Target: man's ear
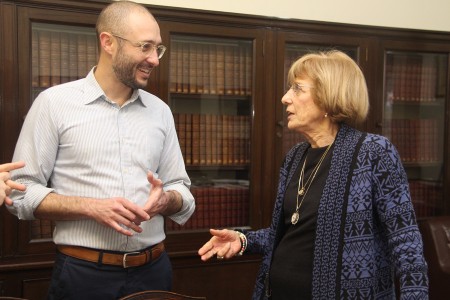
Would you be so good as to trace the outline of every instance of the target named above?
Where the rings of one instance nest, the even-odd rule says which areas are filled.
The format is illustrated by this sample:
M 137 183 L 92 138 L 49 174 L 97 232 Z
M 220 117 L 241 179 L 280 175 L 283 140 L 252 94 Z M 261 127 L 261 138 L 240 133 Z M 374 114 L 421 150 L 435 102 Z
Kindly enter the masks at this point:
M 110 54 L 112 54 L 114 47 L 115 43 L 114 45 L 113 36 L 109 33 L 105 32 L 101 32 L 99 36 L 100 44 L 102 49 L 106 52 Z

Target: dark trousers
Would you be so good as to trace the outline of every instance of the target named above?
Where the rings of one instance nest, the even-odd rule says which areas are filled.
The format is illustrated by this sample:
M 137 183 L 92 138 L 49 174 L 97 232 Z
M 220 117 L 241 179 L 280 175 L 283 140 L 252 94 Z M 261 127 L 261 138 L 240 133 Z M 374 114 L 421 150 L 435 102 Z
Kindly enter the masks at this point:
M 166 290 L 170 291 L 172 287 L 172 265 L 165 250 L 158 259 L 140 267 L 124 268 L 120 266 L 102 265 L 70 257 L 61 253 L 57 253 L 48 296 L 49 300 L 69 299 L 84 300 L 107 300 L 116 299 L 136 292 L 148 290 Z

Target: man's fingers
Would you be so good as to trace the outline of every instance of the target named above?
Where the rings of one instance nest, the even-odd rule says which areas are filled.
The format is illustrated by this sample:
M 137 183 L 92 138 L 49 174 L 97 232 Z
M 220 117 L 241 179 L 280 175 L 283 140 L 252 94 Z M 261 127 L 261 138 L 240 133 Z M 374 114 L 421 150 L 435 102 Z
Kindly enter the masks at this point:
M 124 208 L 126 208 L 127 212 L 124 212 L 127 214 L 126 217 L 131 220 L 136 220 L 136 222 L 146 221 L 150 219 L 150 217 L 148 213 L 142 208 L 133 203 L 128 201 L 124 201 L 123 204 Z
M 119 220 L 110 224 L 110 226 L 120 233 L 125 234 L 123 235 L 132 236 L 133 234 L 133 230 L 134 232 L 141 233 L 143 229 L 132 222 L 124 218 L 123 218 Z M 126 227 L 120 226 L 120 224 L 124 225 Z M 132 231 L 126 229 L 127 228 L 131 229 Z

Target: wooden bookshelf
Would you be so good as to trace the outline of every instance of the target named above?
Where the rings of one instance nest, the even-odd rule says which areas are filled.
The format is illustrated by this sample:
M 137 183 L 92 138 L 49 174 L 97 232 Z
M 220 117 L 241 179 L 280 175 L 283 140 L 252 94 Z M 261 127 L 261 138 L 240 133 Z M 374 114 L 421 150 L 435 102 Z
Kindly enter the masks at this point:
M 253 64 L 252 42 L 234 38 L 221 38 L 177 33 L 171 36 L 171 51 L 169 65 L 169 103 L 174 113 L 174 118 L 178 136 L 186 167 L 193 183 L 192 190 L 196 200 L 197 209 L 193 216 L 184 226 L 180 226 L 167 219 L 166 228 L 167 232 L 176 231 L 206 230 L 211 227 L 248 227 L 250 223 L 249 213 L 250 199 L 251 135 L 252 78 Z
M 426 218 L 442 214 L 444 207 L 442 189 L 444 182 L 443 172 L 444 164 L 444 146 L 443 139 L 444 131 L 446 87 L 442 84 L 445 80 L 448 69 L 446 55 L 425 51 L 395 51 L 390 49 L 385 52 L 384 81 L 384 117 L 382 134 L 388 137 L 396 147 L 400 155 L 408 176 L 412 201 L 418 218 Z
M 174 267 L 174 290 L 185 294 L 204 295 L 209 299 L 250 299 L 260 258 L 245 256 L 232 261 L 203 263 L 198 259 L 197 250 L 209 237 L 208 227 L 233 227 L 256 229 L 269 226 L 276 192 L 279 168 L 287 150 L 303 139 L 286 128 L 285 108 L 280 101 L 286 90 L 286 73 L 291 63 L 301 55 L 310 51 L 330 48 L 343 50 L 356 60 L 366 76 L 370 97 L 370 115 L 362 130 L 388 135 L 401 152 L 410 181 L 410 188 L 417 215 L 422 218 L 450 213 L 450 186 L 444 184 L 450 179 L 449 96 L 448 62 L 450 57 L 450 35 L 445 32 L 422 31 L 305 21 L 149 6 L 160 24 L 162 41 L 169 49 L 152 74 L 147 90 L 168 103 L 173 111 L 177 131 L 197 204 L 195 215 L 182 227 L 166 220 L 166 245 Z M 3 46 L 0 51 L 0 126 L 0 155 L 4 163 L 11 160 L 23 120 L 32 102 L 41 91 L 51 86 L 84 77 L 95 63 L 98 55 L 94 29 L 98 14 L 108 1 L 98 0 L 12 0 L 0 2 L 0 39 Z M 0 295 L 24 297 L 31 300 L 44 298 L 50 277 L 55 251 L 51 238 L 54 224 L 46 221 L 20 221 L 0 207 Z M 220 285 L 205 285 L 205 279 L 214 277 Z M 405 154 L 411 147 L 416 151 Z

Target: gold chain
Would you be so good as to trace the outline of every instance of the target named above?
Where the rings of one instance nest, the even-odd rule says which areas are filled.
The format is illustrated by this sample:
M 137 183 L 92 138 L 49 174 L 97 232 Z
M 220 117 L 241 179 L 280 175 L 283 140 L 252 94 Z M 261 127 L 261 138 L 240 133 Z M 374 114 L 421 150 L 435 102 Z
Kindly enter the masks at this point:
M 310 175 L 305 184 L 303 184 L 304 178 L 305 169 L 307 157 L 306 155 L 300 174 L 299 179 L 298 190 L 296 200 L 296 209 L 292 216 L 291 221 L 291 222 L 294 226 L 298 221 L 299 217 L 299 210 L 313 181 L 314 180 L 319 169 L 321 165 L 333 143 L 331 143 L 327 148 L 324 153 L 321 157 L 319 161 L 316 165 L 312 171 L 311 175 Z M 303 196 L 300 202 L 299 204 L 299 196 Z

